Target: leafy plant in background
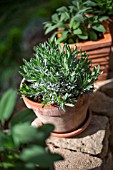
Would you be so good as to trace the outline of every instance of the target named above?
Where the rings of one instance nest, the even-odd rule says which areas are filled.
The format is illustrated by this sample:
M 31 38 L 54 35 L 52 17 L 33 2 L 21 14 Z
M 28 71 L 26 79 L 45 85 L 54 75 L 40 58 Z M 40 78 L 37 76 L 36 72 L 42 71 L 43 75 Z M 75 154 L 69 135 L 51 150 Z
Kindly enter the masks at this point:
M 44 106 L 47 104 L 51 104 L 56 105 L 60 108 L 64 109 L 65 105 L 69 106 L 73 106 L 73 102 L 77 101 L 80 96 L 84 93 L 88 93 L 92 91 L 94 87 L 93 84 L 97 79 L 99 74 L 100 74 L 99 70 L 99 66 L 97 67 L 93 67 L 93 69 L 91 72 L 91 65 L 90 67 L 91 62 L 88 60 L 88 56 L 85 52 L 83 53 L 82 54 L 82 50 L 77 50 L 76 47 L 72 53 L 71 48 L 65 44 L 63 47 L 59 45 L 54 42 L 53 43 L 49 40 L 48 42 L 43 43 L 38 46 L 34 48 L 35 52 L 35 57 L 37 58 L 33 58 L 29 61 L 24 60 L 24 65 L 20 67 L 20 73 L 25 79 L 25 80 L 22 84 L 19 91 L 21 95 L 23 95 L 32 99 L 35 101 L 41 102 Z
M 55 37 L 57 37 L 57 41 L 58 43 L 65 42 L 69 44 L 71 44 L 77 42 L 89 40 L 95 40 L 99 39 L 103 37 L 103 33 L 105 33 L 105 27 L 101 24 L 101 22 L 109 18 L 107 16 L 103 16 L 95 15 L 97 16 L 91 15 L 87 15 L 91 13 L 92 13 L 93 9 L 92 6 L 95 4 L 89 0 L 85 1 L 85 2 L 82 0 L 75 0 L 77 1 L 73 1 L 71 5 L 68 7 L 62 7 L 57 9 L 55 14 L 53 14 L 50 21 L 44 23 L 45 33 L 45 34 L 49 34 L 47 33 L 54 31 L 52 35 L 51 40 L 53 41 Z
M 16 97 L 16 91 L 9 89 L 3 96 L 0 101 L 0 169 L 5 170 L 5 169 L 10 170 L 16 169 L 19 170 L 21 169 L 26 170 L 39 170 L 43 169 L 52 170 L 54 162 L 58 160 L 62 159 L 62 157 L 56 154 L 51 153 L 47 148 L 45 140 L 50 136 L 51 130 L 52 132 L 54 128 L 53 125 L 47 124 L 43 126 L 38 128 L 34 128 L 30 126 L 30 123 L 33 119 L 34 115 L 31 110 L 26 109 L 18 113 L 10 120 L 8 124 L 7 123 L 7 122 L 12 114 L 15 105 Z
M 101 16 L 105 15 L 103 16 L 109 16 L 113 15 L 113 1 L 111 0 L 93 0 L 93 2 L 88 2 L 87 0 L 87 7 L 89 7 L 89 6 L 94 8 L 92 9 L 91 13 L 100 15 Z M 85 0 L 83 1 L 86 2 Z

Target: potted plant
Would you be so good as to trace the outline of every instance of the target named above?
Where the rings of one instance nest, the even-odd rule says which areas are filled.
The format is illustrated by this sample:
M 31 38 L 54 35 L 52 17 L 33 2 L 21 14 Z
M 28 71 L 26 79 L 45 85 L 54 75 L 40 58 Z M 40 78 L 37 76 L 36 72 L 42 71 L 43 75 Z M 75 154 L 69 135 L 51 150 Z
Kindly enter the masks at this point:
M 19 91 L 25 103 L 28 108 L 33 109 L 36 115 L 42 123 L 50 123 L 54 124 L 55 128 L 54 132 L 52 134 L 59 137 L 69 137 L 77 134 L 82 131 L 88 126 L 90 118 L 91 118 L 90 111 L 88 110 L 90 94 L 94 88 L 93 84 L 97 79 L 100 74 L 99 70 L 99 66 L 91 68 L 90 63 L 91 63 L 88 59 L 88 55 L 84 52 L 83 54 L 82 50 L 78 50 L 75 48 L 72 52 L 70 47 L 66 43 L 63 47 L 55 42 L 52 43 L 49 39 L 49 41 L 45 42 L 34 48 L 35 52 L 35 58 L 33 58 L 29 61 L 24 60 L 24 65 L 20 67 L 20 73 L 24 78 L 22 81 Z
M 72 2 L 72 3 L 73 4 L 68 7 L 62 7 L 56 10 L 56 13 L 52 15 L 51 19 L 52 20 L 48 22 L 44 22 L 45 34 L 47 34 L 52 31 L 54 31 L 51 37 L 51 40 L 54 40 L 55 36 L 57 38 L 57 42 L 62 44 L 67 43 L 72 47 L 72 51 L 76 43 L 76 45 L 78 49 L 82 48 L 83 51 L 87 51 L 88 54 L 90 54 L 89 60 L 90 58 L 92 61 L 92 66 L 98 65 L 99 64 L 100 65 L 100 69 L 105 73 L 99 76 L 99 80 L 103 80 L 107 78 L 108 74 L 109 66 L 109 62 L 111 47 L 112 39 L 111 41 L 111 36 L 109 32 L 109 28 L 106 21 L 108 18 L 108 16 L 103 16 L 93 13 L 94 10 L 93 7 L 96 3 L 89 1 L 77 0 Z
M 91 3 L 87 3 L 87 7 L 92 7 L 92 11 L 91 9 L 90 13 L 101 16 L 108 16 L 109 17 L 107 22 L 108 22 L 109 27 L 112 38 L 113 40 L 113 1 L 111 0 L 95 0 Z
M 54 168 L 54 162 L 63 159 L 60 155 L 52 153 L 48 150 L 46 143 L 46 139 L 50 136 L 51 131 L 54 129 L 53 125 L 47 124 L 38 128 L 32 128 L 30 124 L 34 117 L 34 115 L 32 111 L 28 109 L 20 111 L 14 115 L 13 114 L 13 110 L 15 105 L 16 99 L 16 93 L 18 93 L 14 90 L 10 89 L 6 92 L 5 92 L 0 100 L 0 169 L 5 170 L 17 170 L 21 169 L 26 170 L 53 170 Z M 9 120 L 9 119 L 10 117 L 13 117 Z
M 109 17 L 113 15 L 113 1 L 111 0 L 93 0 L 93 2 L 90 1 L 90 4 L 88 0 L 87 2 L 84 0 L 82 1 L 85 2 L 86 2 L 86 6 L 89 7 L 93 7 L 93 11 L 90 11 L 94 14 L 97 14 L 101 16 L 109 16 Z

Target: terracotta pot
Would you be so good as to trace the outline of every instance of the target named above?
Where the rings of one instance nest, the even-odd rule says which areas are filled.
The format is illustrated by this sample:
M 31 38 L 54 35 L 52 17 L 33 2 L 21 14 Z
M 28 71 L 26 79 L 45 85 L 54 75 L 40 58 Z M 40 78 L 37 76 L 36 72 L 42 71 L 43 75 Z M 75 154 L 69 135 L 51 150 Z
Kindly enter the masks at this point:
M 52 105 L 48 104 L 43 108 L 41 103 L 39 103 L 32 101 L 29 99 L 25 97 L 23 97 L 23 99 L 25 103 L 28 108 L 33 110 L 34 111 L 36 115 L 43 124 L 48 123 L 50 123 L 54 125 L 55 127 L 55 131 L 53 132 L 60 133 L 64 133 L 69 132 L 75 130 L 81 126 L 86 118 L 88 108 L 89 104 L 89 95 L 85 94 L 86 95 L 82 95 L 82 96 L 74 105 L 74 107 L 65 107 L 66 111 L 65 112 L 61 109 L 59 109 L 56 107 Z

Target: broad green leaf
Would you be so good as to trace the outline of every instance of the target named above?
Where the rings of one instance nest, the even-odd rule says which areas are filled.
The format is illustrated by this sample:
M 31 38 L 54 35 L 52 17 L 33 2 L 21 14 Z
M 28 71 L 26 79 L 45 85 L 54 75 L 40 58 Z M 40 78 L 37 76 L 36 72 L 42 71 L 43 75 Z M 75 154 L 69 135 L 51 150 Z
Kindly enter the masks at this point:
M 77 29 L 72 32 L 76 35 L 81 34 L 82 34 L 82 30 L 79 28 L 77 28 Z
M 85 8 L 83 6 L 83 9 L 81 8 L 78 13 L 79 14 L 83 15 L 82 16 L 86 13 L 87 13 L 88 10 L 92 8 L 89 7 Z
M 60 21 L 59 20 L 58 13 L 57 15 L 56 13 L 52 15 L 52 20 L 56 22 Z
M 50 135 L 53 130 L 54 130 L 54 126 L 50 124 L 44 124 L 43 126 L 39 126 L 37 129 L 36 143 L 42 145 L 40 146 L 45 146 L 45 141 Z
M 73 29 L 75 29 L 79 27 L 80 26 L 80 22 L 76 21 L 78 22 L 74 22 L 73 25 Z
M 15 147 L 14 144 L 13 139 L 12 141 L 12 136 L 8 133 L 10 132 L 0 132 L 0 151 L 5 151 L 6 149 L 10 149 Z
M 89 6 L 90 8 L 91 6 L 94 7 L 97 5 L 96 3 L 89 0 L 88 0 L 82 4 Z
M 83 22 L 84 19 L 83 18 L 82 14 L 79 14 L 75 15 L 75 20 L 79 22 Z
M 55 11 L 62 12 L 60 13 L 64 12 L 67 12 L 69 10 L 64 6 L 59 8 Z
M 45 149 L 40 146 L 34 145 L 32 145 L 32 146 L 23 150 L 20 156 L 21 159 L 25 162 L 27 162 L 37 164 L 41 167 L 49 167 L 53 166 L 53 164 L 55 161 L 62 160 L 62 157 L 61 156 L 57 154 L 53 154 L 49 152 L 49 153 L 45 151 Z
M 71 28 L 75 29 L 79 27 L 80 23 L 80 22 L 75 20 L 75 17 L 73 17 L 70 22 L 70 28 Z
M 69 18 L 69 14 L 67 12 L 63 12 L 65 13 L 62 13 L 60 18 L 60 22 L 64 22 L 65 21 L 66 22 Z
M 47 139 L 50 135 L 50 134 L 54 129 L 54 125 L 50 124 L 44 124 L 43 126 L 39 126 L 37 130 L 40 132 L 44 132 Z
M 56 28 L 63 27 L 65 26 L 61 23 L 57 23 L 56 25 L 49 27 L 46 29 L 45 34 L 47 34 L 52 31 L 56 29 Z
M 68 43 L 69 44 L 74 44 L 76 42 L 71 38 L 69 38 Z
M 97 40 L 97 38 L 98 38 L 96 33 L 94 31 L 90 31 L 89 34 L 90 40 Z
M 79 35 L 78 33 L 78 37 L 81 39 L 86 40 L 88 39 L 88 35 Z
M 16 145 L 18 145 L 22 143 L 22 144 L 27 143 L 34 140 L 35 139 L 37 134 L 37 130 L 29 125 L 28 123 L 20 123 L 22 124 L 18 124 L 13 127 L 12 128 L 11 130 L 13 139 Z
M 22 144 L 30 142 L 35 142 L 33 143 L 40 144 L 41 146 L 45 146 L 45 140 L 49 137 L 51 132 L 53 131 L 54 127 L 53 125 L 49 124 L 45 124 L 41 126 L 37 127 L 39 128 L 34 128 L 29 125 L 29 123 L 22 123 L 18 124 L 12 127 L 11 130 L 13 137 L 13 139 L 15 143 L 17 146 L 22 143 Z
M 70 23 L 69 27 L 70 25 L 70 28 L 72 28 L 75 21 L 75 20 L 74 16 L 73 18 L 71 18 Z
M 92 26 L 93 29 L 99 32 L 104 32 L 102 33 L 106 32 L 106 31 L 103 25 L 99 24 L 95 24 L 97 25 Z
M 16 90 L 11 89 L 6 92 L 5 93 L 1 99 L 0 102 L 0 120 L 3 121 L 8 120 L 12 113 L 16 102 L 16 95 L 17 97 L 16 92 L 17 94 Z
M 66 40 L 68 33 L 68 31 L 63 31 L 62 35 L 59 39 L 58 37 L 57 43 L 64 42 L 62 41 Z
M 101 22 L 105 20 L 108 20 L 108 16 L 101 16 L 103 17 L 99 17 L 99 21 Z
M 34 117 L 34 112 L 33 111 L 29 109 L 24 109 L 26 110 L 23 110 L 19 112 L 11 119 L 10 123 L 10 127 L 11 127 L 17 124 L 22 123 L 29 122 L 30 124 L 33 120 L 35 116 Z

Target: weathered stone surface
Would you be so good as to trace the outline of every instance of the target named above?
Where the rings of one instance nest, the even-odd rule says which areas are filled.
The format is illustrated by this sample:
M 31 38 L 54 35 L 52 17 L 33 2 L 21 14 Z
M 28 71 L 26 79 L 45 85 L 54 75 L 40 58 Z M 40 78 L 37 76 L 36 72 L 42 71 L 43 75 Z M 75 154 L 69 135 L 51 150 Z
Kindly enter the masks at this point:
M 94 83 L 95 91 L 100 90 L 100 88 L 104 86 L 108 86 L 109 83 L 110 85 L 113 81 L 113 79 L 107 79 L 109 80 L 99 81 L 98 81 Z
M 101 157 L 105 157 L 108 151 L 108 141 L 109 131 L 108 122 L 108 118 L 104 116 L 98 116 L 94 115 L 92 120 L 88 128 L 81 134 L 76 137 L 72 138 L 59 138 L 51 137 L 48 139 L 48 143 L 52 143 L 54 145 L 58 147 L 72 150 L 85 153 L 88 153 L 92 155 L 99 155 Z
M 108 76 L 111 80 L 113 77 L 113 70 L 111 70 L 110 72 L 109 70 L 109 74 Z M 113 57 L 112 56 L 112 58 L 113 58 Z
M 104 93 L 108 96 L 112 98 L 113 98 L 113 80 L 112 78 L 109 82 L 100 87 L 100 91 Z
M 110 117 L 113 116 L 113 99 L 105 95 L 104 93 L 98 91 L 94 93 L 94 95 L 91 100 L 90 107 L 93 112 L 97 114 L 97 113 L 100 114 Z
M 109 152 L 105 160 L 103 161 L 102 166 L 102 170 L 113 170 L 113 157 L 111 152 Z
M 110 145 L 110 149 L 112 152 L 113 154 L 113 116 L 110 120 L 110 131 L 111 131 L 109 139 Z
M 56 163 L 55 164 L 55 170 L 101 170 L 102 162 L 103 161 L 99 158 L 94 157 L 87 154 L 84 154 L 80 152 L 76 152 L 61 148 L 57 148 L 53 147 L 50 146 L 50 150 L 53 152 L 58 153 L 64 157 L 64 161 L 60 161 Z

